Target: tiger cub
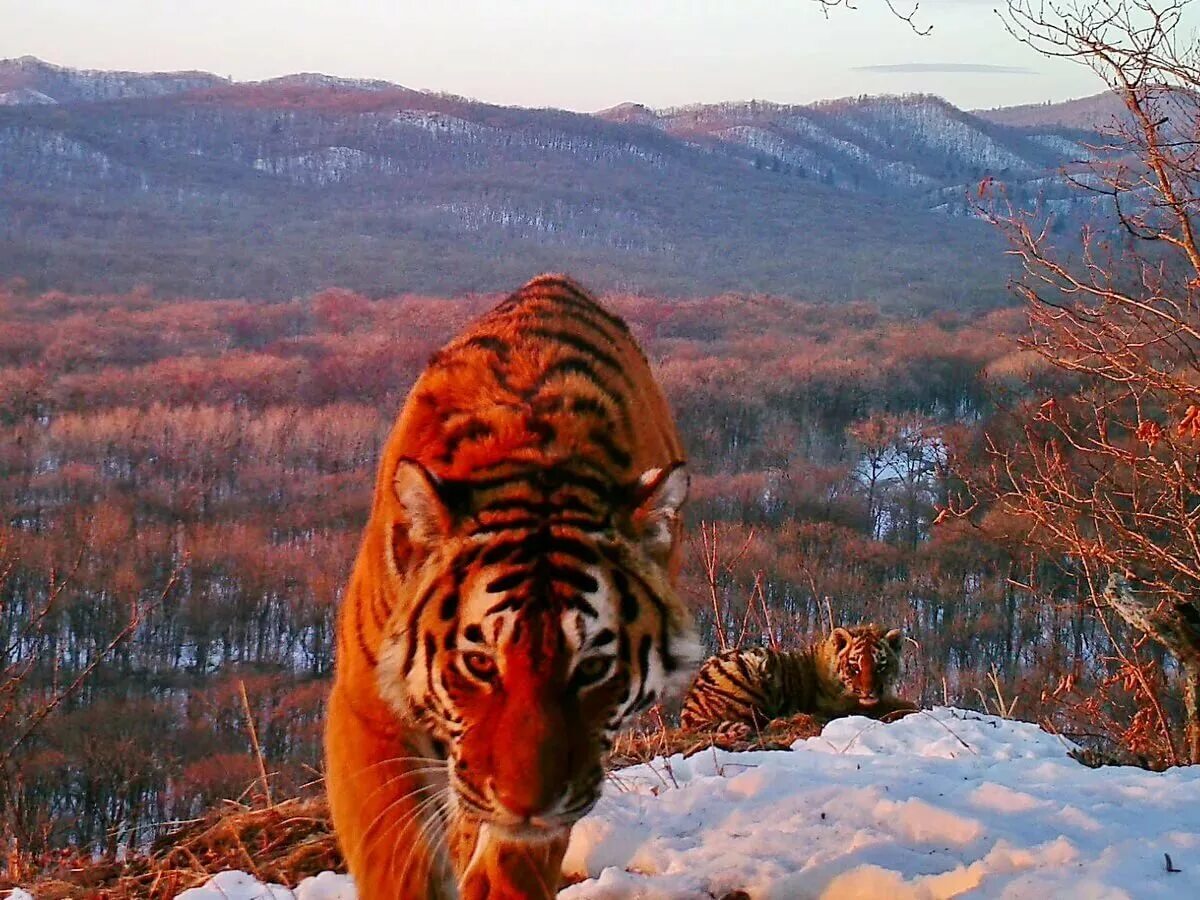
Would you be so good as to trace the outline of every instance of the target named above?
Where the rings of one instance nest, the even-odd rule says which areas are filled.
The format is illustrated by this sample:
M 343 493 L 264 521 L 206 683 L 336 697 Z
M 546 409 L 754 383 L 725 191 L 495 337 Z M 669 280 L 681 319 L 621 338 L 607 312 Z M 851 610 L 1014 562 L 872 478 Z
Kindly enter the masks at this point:
M 776 718 L 806 713 L 828 719 L 855 714 L 879 718 L 915 710 L 917 706 L 890 693 L 901 676 L 902 637 L 899 628 L 886 631 L 874 625 L 860 625 L 836 629 L 827 637 L 802 650 L 790 651 L 756 648 L 730 650 L 708 659 L 701 667 L 686 695 L 681 712 L 681 726 L 691 729 L 714 730 L 726 737 L 739 740 Z
M 665 399 L 627 325 L 563 276 L 540 276 L 513 294 L 436 353 L 412 389 L 381 456 L 372 510 L 339 612 L 335 675 L 326 722 L 326 784 L 335 829 L 361 900 L 407 900 L 554 897 L 572 824 L 595 805 L 603 780 L 602 759 L 623 721 L 683 683 L 700 657 L 691 616 L 674 590 L 681 554 L 681 510 L 689 487 L 682 448 Z

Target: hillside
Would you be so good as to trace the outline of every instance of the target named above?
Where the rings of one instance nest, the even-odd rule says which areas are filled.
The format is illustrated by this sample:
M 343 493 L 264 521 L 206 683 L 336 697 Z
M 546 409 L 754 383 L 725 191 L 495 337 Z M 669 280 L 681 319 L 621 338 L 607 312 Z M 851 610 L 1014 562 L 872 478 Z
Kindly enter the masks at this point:
M 1121 117 L 1125 114 L 1125 109 L 1117 94 L 1107 91 L 1092 96 L 1056 103 L 1033 104 L 973 111 L 980 118 L 1001 125 L 1029 128 L 1063 128 L 1090 131 L 1110 125 L 1114 119 Z
M 53 65 L 30 55 L 14 59 L 0 60 L 0 105 L 47 105 L 154 97 L 210 88 L 231 83 L 228 79 L 204 72 L 147 73 L 75 69 Z
M 1085 155 L 1078 136 L 1056 128 L 1012 127 L 995 124 L 929 94 L 831 100 L 803 107 L 756 102 L 692 106 L 658 112 L 630 103 L 597 114 L 609 120 L 651 125 L 680 138 L 758 167 L 808 177 L 847 191 L 891 198 L 904 207 L 961 215 L 970 213 L 966 201 L 979 178 L 989 175 L 1003 180 L 1018 200 L 1036 201 L 1046 190 L 1047 175 Z
M 480 291 L 519 282 L 540 269 L 567 269 L 601 288 L 687 295 L 738 289 L 817 299 L 870 299 L 912 306 L 991 304 L 1003 298 L 1007 271 L 997 236 L 983 223 L 958 221 L 976 182 L 988 174 L 1008 181 L 1019 199 L 1065 194 L 1055 172 L 1081 154 L 1075 133 L 998 126 L 930 97 L 868 98 L 798 107 L 753 102 L 657 111 L 630 104 L 594 115 L 503 107 L 387 84 L 304 73 L 259 83 L 234 83 L 202 73 L 135 74 L 61 69 L 27 57 L 0 65 L 0 271 L 25 277 L 37 288 L 126 290 L 141 283 L 171 293 L 287 297 L 333 283 L 371 293 Z

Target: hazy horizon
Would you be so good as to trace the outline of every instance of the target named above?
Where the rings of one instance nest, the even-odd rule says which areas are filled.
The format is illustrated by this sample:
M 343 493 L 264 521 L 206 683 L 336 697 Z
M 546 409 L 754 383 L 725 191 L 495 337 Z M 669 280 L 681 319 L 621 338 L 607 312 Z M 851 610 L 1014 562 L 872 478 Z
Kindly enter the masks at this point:
M 246 82 L 301 72 L 385 80 L 416 89 L 444 91 L 491 103 L 590 112 L 628 101 L 656 107 L 755 99 L 795 104 L 858 94 L 932 93 L 968 109 L 1065 100 L 1097 93 L 1106 87 L 1092 71 L 1067 61 L 1045 59 L 1009 37 L 985 0 L 926 0 L 915 20 L 934 31 L 923 38 L 877 3 L 855 10 L 823 8 L 809 0 L 781 9 L 766 1 L 691 4 L 670 0 L 649 6 L 630 0 L 616 0 L 603 6 L 542 0 L 509 0 L 503 7 L 480 0 L 466 0 L 435 9 L 367 0 L 346 0 L 334 7 L 316 0 L 264 0 L 247 6 L 216 0 L 202 7 L 179 9 L 142 0 L 115 0 L 101 7 L 72 0 L 45 0 L 34 8 L 18 0 L 0 0 L 0 16 L 19 25 L 0 32 L 0 58 L 31 56 L 65 67 L 131 71 L 202 70 Z

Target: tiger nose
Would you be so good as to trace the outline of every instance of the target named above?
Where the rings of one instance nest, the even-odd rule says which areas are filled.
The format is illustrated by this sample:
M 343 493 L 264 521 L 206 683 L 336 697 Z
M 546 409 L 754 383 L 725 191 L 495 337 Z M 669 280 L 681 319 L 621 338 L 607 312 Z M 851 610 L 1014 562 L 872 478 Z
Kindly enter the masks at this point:
M 559 792 L 546 786 L 541 790 L 531 790 L 527 785 L 511 786 L 493 782 L 492 791 L 495 800 L 508 812 L 525 822 L 529 822 L 548 811 L 556 804 Z

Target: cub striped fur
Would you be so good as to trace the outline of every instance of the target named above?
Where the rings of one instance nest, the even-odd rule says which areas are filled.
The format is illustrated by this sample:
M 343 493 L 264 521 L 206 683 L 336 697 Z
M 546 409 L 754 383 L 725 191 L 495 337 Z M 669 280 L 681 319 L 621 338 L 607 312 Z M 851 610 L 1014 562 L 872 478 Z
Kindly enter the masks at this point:
M 702 665 L 685 698 L 681 713 L 681 724 L 684 728 L 711 730 L 734 737 L 743 737 L 774 719 L 804 713 L 829 719 L 855 714 L 879 718 L 917 708 L 912 704 L 891 694 L 901 675 L 902 636 L 899 629 L 886 630 L 874 625 L 863 625 L 835 629 L 830 635 L 801 650 L 788 651 L 759 648 L 734 649 L 710 658 Z

